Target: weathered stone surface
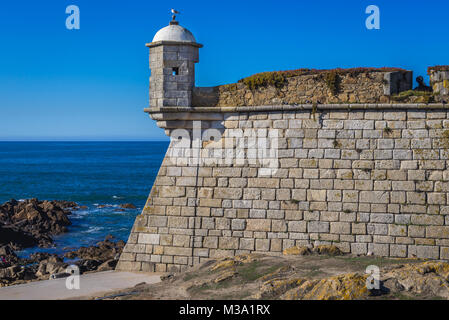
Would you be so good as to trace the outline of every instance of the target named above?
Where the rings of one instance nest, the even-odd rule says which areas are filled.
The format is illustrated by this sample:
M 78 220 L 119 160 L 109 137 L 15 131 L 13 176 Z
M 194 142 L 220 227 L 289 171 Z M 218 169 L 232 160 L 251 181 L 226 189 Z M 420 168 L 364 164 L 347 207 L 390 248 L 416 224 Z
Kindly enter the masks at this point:
M 312 233 L 316 232 L 317 233 L 326 233 L 330 231 L 330 223 L 328 222 L 314 221 L 310 221 L 309 223 L 308 221 L 307 228 L 308 232 L 312 232 Z
M 246 230 L 251 231 L 270 231 L 271 229 L 271 220 L 265 219 L 248 219 L 247 222 Z
M 299 110 L 258 111 L 257 108 L 228 112 L 185 112 L 187 118 L 204 119 L 204 128 L 219 128 L 224 139 L 236 137 L 229 150 L 219 152 L 222 162 L 218 162 L 209 148 L 212 144 L 205 140 L 201 151 L 208 156 L 197 164 L 184 156 L 194 151 L 185 148 L 183 155 L 165 160 L 142 215 L 137 219 L 123 256 L 133 262 L 161 264 L 167 269 L 192 260 L 192 245 L 201 258 L 230 256 L 242 252 L 261 251 L 279 254 L 287 248 L 318 243 L 334 244 L 349 253 L 399 257 L 418 257 L 436 259 L 449 259 L 449 207 L 447 196 L 449 192 L 449 149 L 447 112 L 436 109 L 415 110 L 417 106 L 403 106 L 397 109 L 385 106 L 365 106 L 359 110 L 336 105 L 325 111 Z M 250 137 L 277 138 L 276 171 L 267 170 L 268 155 L 256 156 L 264 143 Z M 247 93 L 247 106 L 265 97 Z M 183 122 L 188 129 L 194 124 Z M 224 124 L 218 119 L 226 119 Z
M 138 243 L 145 244 L 159 244 L 160 242 L 160 235 L 158 234 L 140 233 L 138 239 Z
M 307 228 L 307 222 L 305 221 L 289 221 L 288 224 L 288 231 L 291 232 L 306 232 Z

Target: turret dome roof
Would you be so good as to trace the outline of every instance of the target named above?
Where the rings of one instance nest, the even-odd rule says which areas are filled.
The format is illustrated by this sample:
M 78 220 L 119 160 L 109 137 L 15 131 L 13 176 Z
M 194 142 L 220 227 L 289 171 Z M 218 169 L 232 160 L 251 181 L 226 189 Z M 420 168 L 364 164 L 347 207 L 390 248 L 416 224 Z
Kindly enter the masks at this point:
M 158 31 L 154 37 L 152 42 L 163 41 L 189 42 L 196 43 L 196 39 L 190 31 L 176 23 L 170 23 L 170 25 L 163 28 Z

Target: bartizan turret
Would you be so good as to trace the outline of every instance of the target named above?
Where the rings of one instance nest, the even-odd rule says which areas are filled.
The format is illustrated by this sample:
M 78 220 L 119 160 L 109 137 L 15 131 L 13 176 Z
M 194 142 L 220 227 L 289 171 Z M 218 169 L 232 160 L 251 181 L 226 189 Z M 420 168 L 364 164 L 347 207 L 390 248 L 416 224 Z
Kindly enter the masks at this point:
M 150 67 L 151 71 L 150 84 L 150 108 L 169 107 L 191 107 L 192 101 L 192 93 L 195 83 L 195 63 L 199 62 L 199 49 L 203 46 L 198 43 L 192 33 L 184 27 L 180 26 L 178 21 L 174 18 L 167 26 L 159 30 L 154 37 L 152 42 L 145 45 L 150 48 Z

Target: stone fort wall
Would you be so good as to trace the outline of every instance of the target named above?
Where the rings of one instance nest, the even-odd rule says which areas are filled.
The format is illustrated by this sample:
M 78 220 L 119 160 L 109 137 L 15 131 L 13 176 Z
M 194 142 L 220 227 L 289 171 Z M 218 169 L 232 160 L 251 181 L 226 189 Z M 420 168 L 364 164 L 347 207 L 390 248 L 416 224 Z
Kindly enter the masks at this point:
M 209 258 L 216 258 L 251 252 L 281 254 L 284 249 L 301 245 L 333 244 L 345 252 L 364 255 L 370 252 L 380 256 L 449 259 L 449 111 L 446 105 L 388 104 L 329 105 L 280 105 L 276 106 L 205 108 L 152 108 L 151 115 L 173 138 L 142 214 L 138 216 L 117 268 L 122 270 L 163 271 L 181 270 Z M 257 157 L 252 152 L 268 145 L 277 151 Z M 255 143 L 247 139 L 255 134 L 259 139 Z M 191 161 L 198 152 L 202 161 Z M 200 135 L 195 136 L 195 126 L 200 126 Z M 277 165 L 276 170 L 266 170 L 268 165 Z

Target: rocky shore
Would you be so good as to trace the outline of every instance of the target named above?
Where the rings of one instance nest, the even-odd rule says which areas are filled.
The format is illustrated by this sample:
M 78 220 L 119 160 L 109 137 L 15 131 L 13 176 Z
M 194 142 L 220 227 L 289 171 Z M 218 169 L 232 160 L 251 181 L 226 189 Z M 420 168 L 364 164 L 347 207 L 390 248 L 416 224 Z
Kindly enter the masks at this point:
M 113 270 L 125 245 L 124 241 L 114 241 L 113 236 L 108 235 L 104 241 L 99 242 L 95 245 L 81 248 L 60 255 L 42 252 L 35 253 L 26 258 L 19 258 L 15 252 L 26 248 L 35 247 L 47 248 L 53 245 L 53 236 L 67 232 L 67 227 L 71 225 L 69 217 L 72 212 L 81 208 L 76 203 L 67 201 L 40 201 L 36 199 L 31 199 L 22 201 L 12 200 L 0 205 L 0 287 L 23 283 L 31 281 L 46 280 L 55 274 L 64 273 L 69 265 L 77 265 L 81 273 Z M 132 207 L 132 204 L 122 204 L 124 208 Z
M 24 283 L 31 281 L 48 280 L 52 275 L 57 274 L 64 273 L 69 265 L 75 265 L 79 268 L 80 274 L 91 272 L 105 271 L 114 269 L 125 244 L 123 241 L 112 241 L 112 237 L 108 236 L 105 240 L 97 243 L 96 245 L 88 247 L 82 247 L 74 251 L 67 252 L 62 255 L 43 253 L 39 252 L 31 255 L 27 258 L 19 258 L 9 246 L 4 246 L 0 248 L 0 256 L 6 257 L 5 261 L 0 263 L 0 287 Z
M 53 241 L 52 236 L 67 232 L 67 228 L 71 223 L 68 216 L 78 207 L 77 203 L 65 201 L 41 201 L 34 199 L 19 201 L 13 199 L 1 205 L 0 206 L 0 246 L 8 245 L 15 250 L 20 250 L 25 248 L 37 246 L 42 247 L 48 247 L 52 245 Z

